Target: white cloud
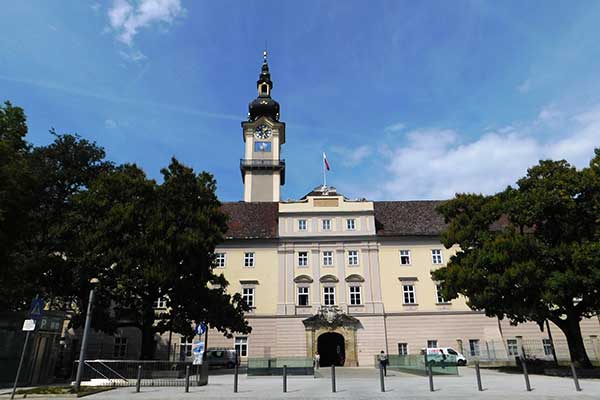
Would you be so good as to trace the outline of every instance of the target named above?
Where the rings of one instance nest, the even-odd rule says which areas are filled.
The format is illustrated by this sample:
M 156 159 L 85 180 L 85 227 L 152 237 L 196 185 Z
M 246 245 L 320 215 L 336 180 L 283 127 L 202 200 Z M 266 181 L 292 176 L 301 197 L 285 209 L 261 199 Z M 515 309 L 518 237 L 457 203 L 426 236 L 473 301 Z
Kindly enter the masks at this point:
M 352 167 L 357 166 L 373 153 L 372 147 L 365 145 L 364 145 L 353 148 L 338 146 L 332 148 L 334 153 L 339 154 L 338 158 L 341 164 L 345 166 Z
M 141 51 L 134 49 L 130 49 L 127 51 L 119 51 L 119 54 L 126 60 L 136 62 L 143 60 L 147 58 Z
M 112 5 L 108 11 L 110 25 L 120 41 L 131 46 L 135 36 L 141 28 L 145 28 L 155 24 L 162 25 L 167 25 L 172 23 L 178 17 L 183 15 L 185 11 L 181 4 L 181 0 L 140 0 L 133 2 L 130 0 L 114 0 Z
M 105 127 L 112 129 L 117 127 L 117 123 L 114 120 L 110 119 L 106 119 L 105 122 Z
M 384 129 L 385 132 L 390 133 L 398 132 L 404 129 L 405 127 L 405 125 L 403 123 L 399 122 L 398 123 L 392 124 L 388 126 L 387 125 Z
M 383 146 L 380 150 L 386 178 L 379 186 L 381 193 L 380 198 L 391 199 L 437 199 L 452 198 L 456 192 L 494 193 L 515 184 L 516 180 L 525 175 L 528 168 L 538 163 L 539 159 L 565 159 L 579 167 L 587 166 L 595 148 L 600 146 L 600 104 L 586 111 L 569 115 L 558 110 L 541 112 L 539 118 L 528 124 L 513 126 L 486 133 L 474 140 L 461 141 L 462 134 L 453 130 L 441 129 L 413 130 L 405 135 L 405 142 L 400 146 Z M 556 121 L 557 115 L 561 115 L 559 130 L 565 134 L 559 136 L 553 135 L 537 136 L 533 133 L 539 129 L 540 121 L 550 120 Z

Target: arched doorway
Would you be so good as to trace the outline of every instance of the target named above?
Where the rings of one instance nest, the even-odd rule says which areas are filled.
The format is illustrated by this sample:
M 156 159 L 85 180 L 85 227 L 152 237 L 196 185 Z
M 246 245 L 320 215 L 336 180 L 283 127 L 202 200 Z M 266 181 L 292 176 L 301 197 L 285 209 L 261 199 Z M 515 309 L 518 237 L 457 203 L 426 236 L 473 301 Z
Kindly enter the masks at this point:
M 317 347 L 320 358 L 320 366 L 325 367 L 333 365 L 338 366 L 343 366 L 345 362 L 345 345 L 344 338 L 341 334 L 333 332 L 322 333 L 318 338 Z

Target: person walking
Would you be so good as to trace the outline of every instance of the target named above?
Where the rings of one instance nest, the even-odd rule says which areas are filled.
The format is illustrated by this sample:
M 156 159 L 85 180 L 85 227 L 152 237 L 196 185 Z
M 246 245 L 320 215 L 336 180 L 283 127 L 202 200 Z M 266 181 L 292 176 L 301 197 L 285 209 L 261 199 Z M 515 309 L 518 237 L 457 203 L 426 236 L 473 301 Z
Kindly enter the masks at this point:
M 382 368 L 384 372 L 384 376 L 387 376 L 387 372 L 388 358 L 387 354 L 382 350 L 379 355 L 378 357 L 380 366 L 380 368 Z
M 313 358 L 314 367 L 317 369 L 319 369 L 320 363 L 320 356 L 318 352 L 316 352 Z

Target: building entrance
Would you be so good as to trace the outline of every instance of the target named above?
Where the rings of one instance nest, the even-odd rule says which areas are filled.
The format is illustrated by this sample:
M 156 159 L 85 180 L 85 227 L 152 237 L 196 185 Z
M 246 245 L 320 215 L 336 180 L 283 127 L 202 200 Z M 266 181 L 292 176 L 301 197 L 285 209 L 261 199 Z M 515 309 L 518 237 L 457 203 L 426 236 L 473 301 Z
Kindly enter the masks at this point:
M 344 338 L 341 334 L 332 332 L 322 333 L 318 338 L 317 348 L 320 356 L 320 367 L 327 367 L 332 365 L 339 366 L 343 366 L 345 362 L 345 345 Z

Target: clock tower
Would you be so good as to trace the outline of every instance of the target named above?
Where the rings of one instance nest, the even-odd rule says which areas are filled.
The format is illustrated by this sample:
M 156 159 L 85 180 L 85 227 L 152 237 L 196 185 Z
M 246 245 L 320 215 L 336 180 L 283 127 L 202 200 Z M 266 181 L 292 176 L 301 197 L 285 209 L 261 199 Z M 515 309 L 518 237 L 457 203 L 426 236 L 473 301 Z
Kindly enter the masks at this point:
M 285 123 L 279 121 L 279 104 L 271 98 L 272 85 L 267 58 L 266 50 L 263 55 L 264 59 L 257 84 L 258 97 L 249 103 L 248 121 L 242 122 L 243 138 L 245 145 L 244 157 L 240 161 L 240 167 L 244 188 L 244 202 L 280 202 L 280 188 L 285 182 L 285 161 L 281 159 L 281 145 L 285 143 Z

